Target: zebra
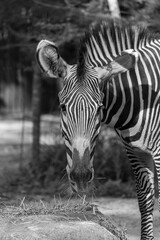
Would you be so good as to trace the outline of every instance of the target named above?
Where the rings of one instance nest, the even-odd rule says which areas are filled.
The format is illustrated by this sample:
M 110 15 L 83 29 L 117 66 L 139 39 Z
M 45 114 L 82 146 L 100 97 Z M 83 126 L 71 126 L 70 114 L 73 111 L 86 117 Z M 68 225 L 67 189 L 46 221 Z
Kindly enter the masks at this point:
M 160 34 L 151 33 L 146 29 L 142 27 L 125 25 L 121 23 L 113 23 L 101 22 L 91 27 L 84 35 L 81 40 L 76 64 L 70 66 L 60 55 L 58 49 L 54 42 L 47 40 L 41 40 L 38 44 L 36 51 L 37 62 L 45 73 L 52 78 L 59 78 L 63 79 L 63 85 L 62 89 L 59 93 L 59 99 L 61 111 L 61 128 L 66 148 L 67 161 L 67 165 L 66 169 L 71 187 L 76 192 L 84 193 L 94 178 L 94 171 L 93 160 L 97 137 L 100 131 L 101 125 L 105 124 L 115 129 L 124 144 L 128 158 L 131 164 L 135 178 L 138 202 L 141 215 L 141 240 L 150 240 L 154 239 L 153 232 L 153 211 L 155 199 L 154 176 L 154 169 L 156 169 L 158 179 L 159 207 L 160 209 L 160 99 Z

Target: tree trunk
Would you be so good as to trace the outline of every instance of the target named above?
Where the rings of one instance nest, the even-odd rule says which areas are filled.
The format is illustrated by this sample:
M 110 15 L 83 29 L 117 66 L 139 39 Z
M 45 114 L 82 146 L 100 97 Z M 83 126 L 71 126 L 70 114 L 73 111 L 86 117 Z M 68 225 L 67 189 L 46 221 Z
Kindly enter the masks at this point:
M 36 176 L 37 172 L 36 170 L 37 168 L 38 163 L 39 165 L 40 149 L 40 124 L 41 106 L 41 81 L 40 72 L 36 64 L 34 63 L 35 64 L 34 68 L 33 85 L 32 105 L 32 116 L 33 128 L 32 135 L 33 139 L 32 146 L 32 166 L 33 172 Z
M 108 0 L 108 4 L 112 19 L 113 18 L 120 18 L 120 11 L 119 7 L 118 0 Z

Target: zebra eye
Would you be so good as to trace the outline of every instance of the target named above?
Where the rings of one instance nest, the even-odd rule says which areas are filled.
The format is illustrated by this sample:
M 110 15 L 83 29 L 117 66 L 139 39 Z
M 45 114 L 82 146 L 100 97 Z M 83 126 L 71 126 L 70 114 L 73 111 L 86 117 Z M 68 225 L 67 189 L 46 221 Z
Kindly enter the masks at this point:
M 75 178 L 75 174 L 72 172 L 71 172 L 69 177 L 70 177 L 71 182 L 74 182 L 76 177 Z
M 93 172 L 89 171 L 88 175 L 87 176 L 87 182 L 90 183 L 92 181 L 94 177 Z
M 66 113 L 64 112 L 66 112 L 66 108 L 65 104 L 61 104 L 61 106 L 60 104 L 62 112 Z
M 104 107 L 105 106 L 101 105 L 99 107 L 98 105 L 97 112 L 97 116 L 100 117 L 101 120 L 103 117 L 103 111 Z
M 102 106 L 99 106 L 97 109 L 97 114 L 99 115 L 101 112 Z

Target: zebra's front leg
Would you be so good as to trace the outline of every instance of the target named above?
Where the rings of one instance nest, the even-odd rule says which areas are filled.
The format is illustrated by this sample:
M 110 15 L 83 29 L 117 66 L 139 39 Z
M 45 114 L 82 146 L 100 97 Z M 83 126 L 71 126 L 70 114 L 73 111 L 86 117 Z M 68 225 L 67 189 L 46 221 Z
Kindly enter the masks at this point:
M 150 154 L 149 154 L 138 149 L 133 148 L 127 145 L 126 144 L 126 149 L 128 157 L 131 163 L 135 178 L 136 182 L 137 196 L 138 198 L 139 208 L 141 216 L 141 240 L 152 240 L 154 239 L 153 234 L 153 213 L 155 197 L 154 180 L 154 163 L 153 159 Z
M 148 173 L 147 169 L 141 169 L 136 176 L 136 182 L 137 194 L 141 216 L 141 240 L 152 240 L 154 239 L 153 234 L 153 217 L 154 199 L 155 199 L 154 194 L 154 187 L 150 178 L 152 176 Z
M 149 167 L 148 167 L 138 159 L 134 159 L 134 161 L 132 160 L 131 162 L 134 173 L 136 180 L 137 197 L 138 197 L 139 208 L 141 215 L 141 240 L 152 240 L 154 239 L 153 234 L 153 213 L 155 198 L 154 179 L 154 169 L 153 165 Z

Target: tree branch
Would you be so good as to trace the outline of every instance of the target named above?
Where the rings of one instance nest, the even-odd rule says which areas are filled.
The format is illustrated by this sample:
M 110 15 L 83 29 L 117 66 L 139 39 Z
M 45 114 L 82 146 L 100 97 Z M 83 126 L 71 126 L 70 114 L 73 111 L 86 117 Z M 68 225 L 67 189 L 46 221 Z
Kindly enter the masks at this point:
M 46 3 L 44 3 L 38 0 L 33 0 L 34 3 L 40 5 L 44 7 L 56 9 L 67 10 L 71 8 L 69 7 L 63 7 L 61 3 L 61 5 L 54 5 Z

